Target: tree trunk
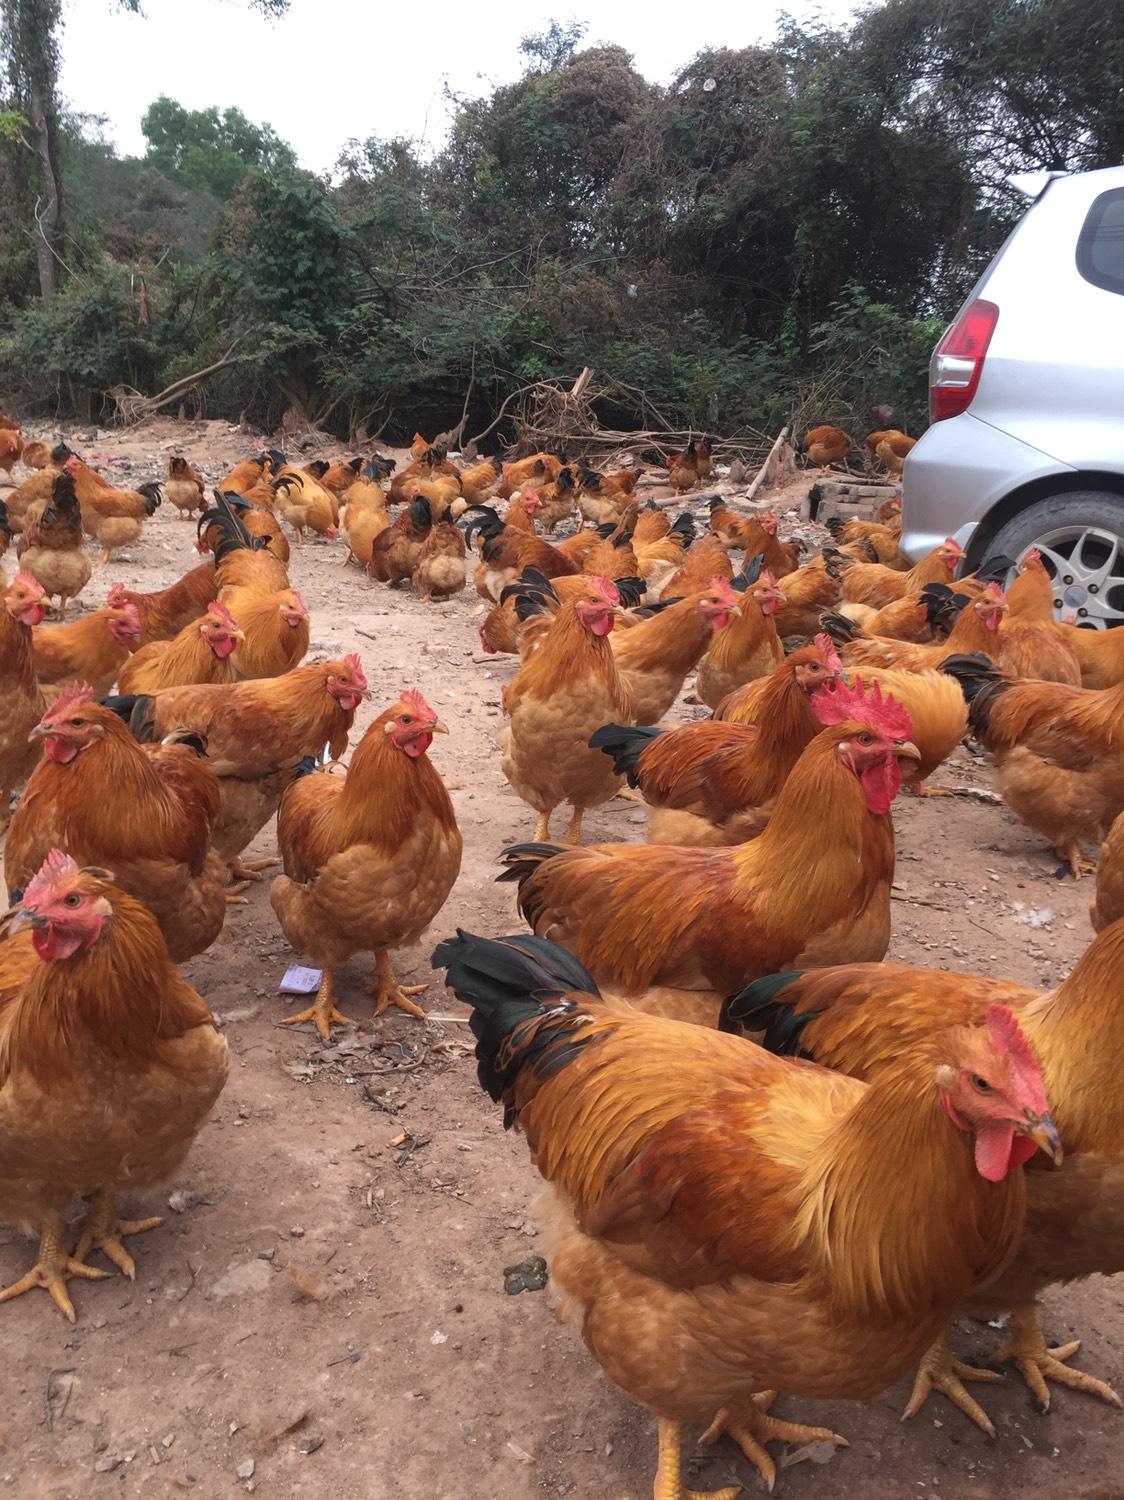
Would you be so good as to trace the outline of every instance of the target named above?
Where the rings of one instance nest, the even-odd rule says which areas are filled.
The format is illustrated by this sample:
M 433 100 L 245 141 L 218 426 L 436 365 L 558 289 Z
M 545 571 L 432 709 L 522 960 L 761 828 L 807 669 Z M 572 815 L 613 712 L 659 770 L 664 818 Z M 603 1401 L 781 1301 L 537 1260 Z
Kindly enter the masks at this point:
M 34 148 L 40 163 L 43 186 L 43 197 L 35 208 L 36 224 L 35 247 L 42 302 L 47 306 L 51 303 L 57 288 L 57 262 L 53 242 L 60 215 L 60 194 L 51 137 L 53 122 L 48 115 L 40 90 L 34 85 L 30 96 L 30 124 L 34 140 Z

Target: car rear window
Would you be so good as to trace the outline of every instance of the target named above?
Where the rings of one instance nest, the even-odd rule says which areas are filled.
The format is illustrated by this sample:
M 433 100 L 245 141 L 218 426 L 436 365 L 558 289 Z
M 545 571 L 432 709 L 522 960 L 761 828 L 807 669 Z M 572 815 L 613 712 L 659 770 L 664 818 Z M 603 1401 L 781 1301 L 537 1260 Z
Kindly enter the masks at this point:
M 1119 295 L 1124 295 L 1124 188 L 1106 191 L 1094 200 L 1080 232 L 1077 249 L 1077 268 L 1083 278 L 1094 285 Z

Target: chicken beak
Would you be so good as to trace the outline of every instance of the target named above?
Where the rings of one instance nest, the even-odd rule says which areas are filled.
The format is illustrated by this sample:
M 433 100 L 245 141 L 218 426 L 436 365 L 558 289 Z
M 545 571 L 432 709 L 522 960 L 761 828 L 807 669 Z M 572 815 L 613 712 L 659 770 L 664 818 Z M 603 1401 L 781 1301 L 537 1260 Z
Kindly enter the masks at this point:
M 447 734 L 450 732 L 447 726 L 438 720 L 434 720 L 429 727 L 429 732 L 432 734 L 438 733 Z
M 47 926 L 47 920 L 39 915 L 34 908 L 21 907 L 17 906 L 11 909 L 6 915 L 3 922 L 4 930 L 9 934 L 14 933 L 28 927 L 39 928 Z
M 1063 1148 L 1057 1128 L 1049 1115 L 1045 1114 L 1036 1119 L 1032 1117 L 1026 1121 L 1018 1123 L 1017 1127 L 1058 1166 L 1063 1162 Z
M 28 738 L 29 742 L 33 741 L 38 738 L 44 736 L 48 733 L 48 726 L 41 723 L 34 726 L 29 733 Z
M 896 758 L 911 759 L 915 761 L 920 762 L 922 758 L 920 751 L 911 741 L 906 741 L 895 744 L 893 752 Z

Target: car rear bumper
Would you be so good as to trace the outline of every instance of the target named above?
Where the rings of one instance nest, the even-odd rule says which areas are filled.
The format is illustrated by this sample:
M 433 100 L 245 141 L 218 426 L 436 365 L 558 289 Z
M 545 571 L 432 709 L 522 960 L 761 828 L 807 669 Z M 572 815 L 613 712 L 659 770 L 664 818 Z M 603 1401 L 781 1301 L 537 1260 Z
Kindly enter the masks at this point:
M 967 552 L 979 525 L 1005 496 L 1032 480 L 1074 472 L 1048 455 L 973 416 L 970 411 L 930 426 L 910 453 L 904 466 L 902 507 L 903 529 L 900 546 L 914 562 L 951 535 Z

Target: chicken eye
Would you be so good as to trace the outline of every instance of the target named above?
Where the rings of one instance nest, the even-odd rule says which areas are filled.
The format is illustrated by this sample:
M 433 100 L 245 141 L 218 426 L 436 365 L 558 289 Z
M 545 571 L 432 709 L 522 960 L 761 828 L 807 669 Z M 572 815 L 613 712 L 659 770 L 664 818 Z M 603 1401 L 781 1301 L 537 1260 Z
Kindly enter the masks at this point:
M 408 714 L 404 714 L 400 716 L 400 722 L 404 725 L 410 724 L 412 721 L 412 717 Z
M 984 1078 L 979 1075 L 972 1075 L 970 1080 L 973 1087 L 983 1094 L 988 1094 L 992 1091 L 991 1086 Z
M 79 894 L 75 892 L 70 892 L 64 899 L 63 904 L 69 908 L 77 908 L 81 903 L 81 898 Z
M 868 733 L 861 733 L 858 737 L 859 743 L 866 745 L 873 743 L 872 736 Z
M 80 727 L 84 721 L 79 717 L 74 717 L 69 722 L 71 726 Z

